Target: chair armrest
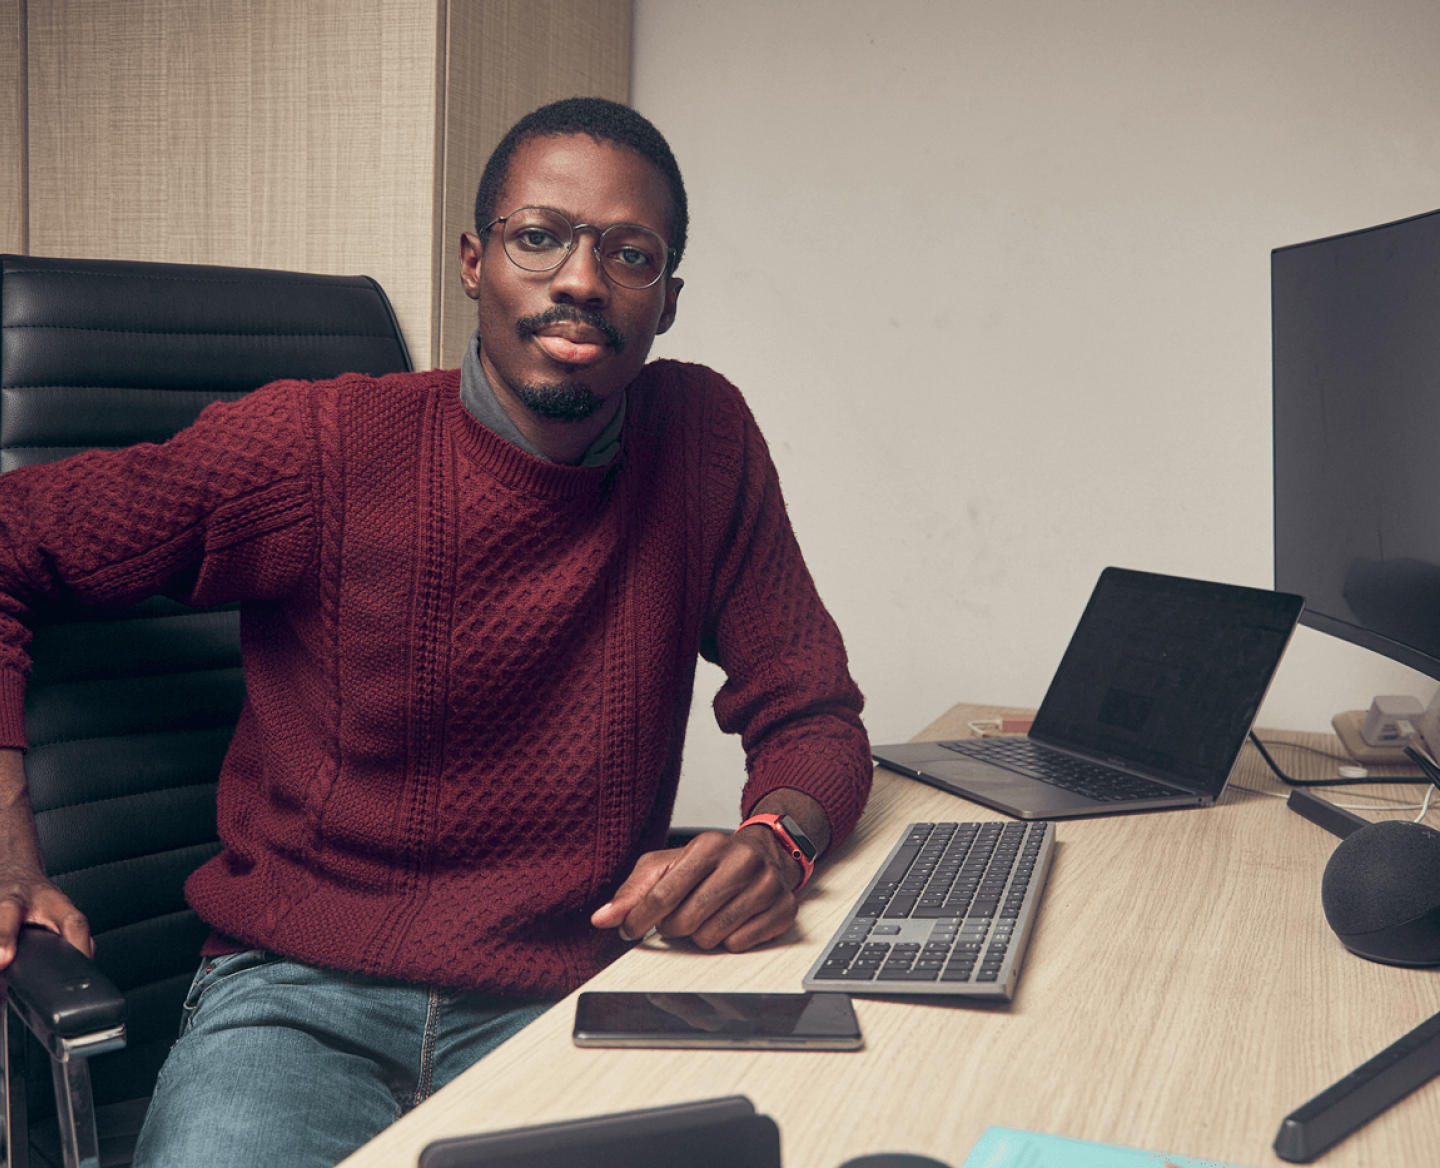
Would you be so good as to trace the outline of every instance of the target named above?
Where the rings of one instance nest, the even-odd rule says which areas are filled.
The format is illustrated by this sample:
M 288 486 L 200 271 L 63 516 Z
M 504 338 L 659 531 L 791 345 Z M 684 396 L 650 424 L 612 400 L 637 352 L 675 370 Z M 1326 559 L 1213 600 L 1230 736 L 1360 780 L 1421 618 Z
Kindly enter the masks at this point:
M 12 1008 L 52 1055 L 90 1056 L 125 1045 L 126 1000 L 94 962 L 59 936 L 41 927 L 27 926 L 21 931 L 15 959 L 8 968 L 0 972 L 0 985 L 8 995 Z

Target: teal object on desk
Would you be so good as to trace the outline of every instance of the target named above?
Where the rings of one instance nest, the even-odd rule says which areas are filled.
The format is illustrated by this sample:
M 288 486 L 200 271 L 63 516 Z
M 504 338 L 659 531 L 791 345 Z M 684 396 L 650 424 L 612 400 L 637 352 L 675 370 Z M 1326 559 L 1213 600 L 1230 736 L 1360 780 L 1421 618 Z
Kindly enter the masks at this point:
M 1216 1161 L 1192 1158 L 1002 1127 L 989 1127 L 963 1163 L 962 1168 L 1163 1168 L 1167 1165 L 1177 1168 L 1240 1168 Z

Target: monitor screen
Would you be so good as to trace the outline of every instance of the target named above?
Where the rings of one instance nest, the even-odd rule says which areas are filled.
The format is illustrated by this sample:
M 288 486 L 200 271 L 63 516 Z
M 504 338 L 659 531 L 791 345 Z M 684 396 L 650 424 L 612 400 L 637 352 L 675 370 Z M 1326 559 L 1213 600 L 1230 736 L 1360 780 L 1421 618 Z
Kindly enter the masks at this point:
M 1372 650 L 1440 679 L 1440 210 L 1390 224 L 1274 250 L 1272 260 L 1275 587 L 1306 597 L 1304 624 Z

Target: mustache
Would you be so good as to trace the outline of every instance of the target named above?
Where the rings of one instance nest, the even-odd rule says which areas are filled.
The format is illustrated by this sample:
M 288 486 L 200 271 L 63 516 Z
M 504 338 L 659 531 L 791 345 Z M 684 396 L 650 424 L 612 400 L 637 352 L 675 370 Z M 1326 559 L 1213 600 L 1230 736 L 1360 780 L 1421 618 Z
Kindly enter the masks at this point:
M 527 339 L 544 328 L 561 323 L 580 323 L 596 330 L 604 336 L 612 349 L 618 353 L 626 347 L 626 337 L 613 323 L 598 314 L 574 305 L 560 304 L 551 306 L 546 311 L 521 318 L 516 323 L 516 333 L 521 340 Z

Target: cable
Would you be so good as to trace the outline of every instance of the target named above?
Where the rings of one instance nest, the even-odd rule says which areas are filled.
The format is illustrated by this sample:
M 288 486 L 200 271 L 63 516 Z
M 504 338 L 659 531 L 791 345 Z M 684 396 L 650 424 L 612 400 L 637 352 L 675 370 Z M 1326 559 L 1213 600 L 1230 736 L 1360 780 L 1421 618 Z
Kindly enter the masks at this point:
M 1403 746 L 1403 752 L 1422 772 L 1434 784 L 1440 784 L 1440 769 L 1425 751 L 1415 746 L 1413 740 Z
M 1347 810 L 1358 811 L 1381 810 L 1400 811 L 1419 810 L 1414 822 L 1422 822 L 1429 812 L 1434 795 L 1440 787 L 1440 774 L 1435 763 L 1419 752 L 1407 747 L 1406 752 L 1423 772 L 1431 776 L 1422 779 L 1383 777 L 1358 779 L 1296 780 L 1283 773 L 1259 739 L 1251 732 L 1249 737 L 1273 773 L 1284 783 L 1292 787 L 1403 784 L 1426 783 L 1426 790 L 1421 804 L 1391 804 L 1387 807 L 1383 806 L 1385 796 L 1361 791 L 1352 792 L 1350 796 L 1381 801 L 1382 806 L 1370 805 L 1360 806 L 1337 804 Z M 1282 743 L 1284 745 L 1339 759 L 1343 757 L 1299 743 Z M 1286 797 L 1282 794 L 1243 786 L 1241 789 L 1282 799 Z
M 1420 808 L 1420 812 L 1417 816 L 1414 822 L 1418 823 L 1423 821 L 1429 811 L 1432 798 L 1437 789 L 1433 784 L 1426 792 L 1424 800 Z
M 1354 764 L 1355 760 L 1348 754 L 1341 751 L 1329 750 L 1306 743 L 1298 742 L 1278 742 L 1271 745 L 1282 745 L 1290 749 L 1317 755 L 1347 765 Z
M 1294 787 L 1307 787 L 1371 785 L 1410 784 L 1422 783 L 1431 786 L 1431 779 L 1427 777 L 1416 778 L 1387 776 L 1383 777 L 1371 777 L 1362 779 L 1345 778 L 1304 780 L 1291 778 L 1282 771 L 1256 735 L 1251 731 L 1249 738 L 1271 770 L 1282 783 Z
M 1394 812 L 1419 811 L 1418 822 L 1428 814 L 1430 801 L 1436 790 L 1433 786 L 1427 789 L 1424 801 L 1419 804 L 1407 804 L 1395 802 L 1380 794 L 1363 791 L 1348 792 L 1346 797 L 1374 800 L 1374 802 L 1362 804 L 1344 803 L 1333 803 L 1345 810 L 1360 812 Z M 1284 801 L 1288 798 L 1286 793 L 1273 790 L 1268 790 L 1232 782 L 1228 788 Z

